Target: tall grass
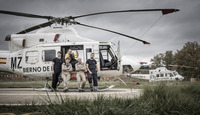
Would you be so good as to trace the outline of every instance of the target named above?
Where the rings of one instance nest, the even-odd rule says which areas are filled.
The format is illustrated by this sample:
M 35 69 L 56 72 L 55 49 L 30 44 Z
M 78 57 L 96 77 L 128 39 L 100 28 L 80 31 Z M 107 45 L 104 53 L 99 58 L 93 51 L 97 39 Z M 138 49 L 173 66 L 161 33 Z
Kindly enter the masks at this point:
M 165 86 L 167 85 L 163 83 L 158 86 L 151 88 L 146 88 L 145 87 L 143 96 L 140 97 L 141 101 L 145 101 L 149 103 L 149 107 L 152 109 L 151 112 L 156 114 L 186 114 L 190 115 L 195 114 L 200 114 L 200 90 L 199 86 L 193 85 L 180 87 L 176 86 Z
M 67 97 L 64 99 L 60 97 L 60 101 L 52 102 L 49 100 L 47 105 L 43 106 L 40 106 L 40 111 L 41 111 L 45 114 L 59 114 L 72 115 L 70 114 L 77 115 L 120 115 L 152 115 L 166 115 L 170 114 L 175 115 L 180 115 L 185 114 L 192 115 L 196 115 L 200 114 L 200 90 L 199 86 L 194 85 L 179 87 L 181 86 L 167 86 L 164 82 L 159 85 L 154 87 L 145 87 L 142 95 L 138 98 L 126 98 L 126 99 L 114 97 L 106 97 L 102 95 L 100 95 L 93 100 L 85 99 L 71 99 Z
M 144 89 L 141 96 L 137 98 L 130 98 L 108 97 L 103 96 L 105 95 L 100 95 L 96 97 L 92 100 L 86 99 L 72 99 L 68 97 L 63 98 L 63 97 L 57 94 L 57 100 L 55 101 L 51 100 L 50 96 L 46 99 L 44 101 L 45 104 L 41 105 L 36 105 L 32 106 L 33 110 L 34 111 L 30 110 L 30 112 L 39 112 L 43 114 L 50 115 L 184 115 L 200 115 L 200 90 L 199 83 L 197 86 L 196 84 L 184 86 L 169 86 L 164 83 L 151 87 L 144 87 Z M 0 107 L 0 111 L 4 108 Z M 23 108 L 28 107 L 27 105 Z M 22 111 L 24 109 L 19 109 Z

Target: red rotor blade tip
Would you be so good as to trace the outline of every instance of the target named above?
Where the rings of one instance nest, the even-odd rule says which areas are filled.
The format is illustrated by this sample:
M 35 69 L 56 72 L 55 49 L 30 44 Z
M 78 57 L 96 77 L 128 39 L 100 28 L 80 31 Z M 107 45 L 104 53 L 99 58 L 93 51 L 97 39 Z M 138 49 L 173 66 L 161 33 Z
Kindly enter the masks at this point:
M 165 9 L 163 10 L 162 11 L 163 15 L 165 15 L 171 13 L 181 11 L 178 9 Z
M 143 44 L 151 44 L 149 42 L 143 41 Z

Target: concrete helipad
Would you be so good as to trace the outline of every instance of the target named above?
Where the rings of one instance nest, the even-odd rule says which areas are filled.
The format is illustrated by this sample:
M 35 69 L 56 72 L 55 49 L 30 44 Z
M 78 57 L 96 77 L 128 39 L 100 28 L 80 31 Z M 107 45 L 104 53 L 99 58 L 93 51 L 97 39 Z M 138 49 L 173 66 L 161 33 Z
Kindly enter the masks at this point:
M 96 92 L 92 92 L 88 89 L 85 89 L 85 92 L 77 92 L 77 89 L 69 89 L 70 91 L 66 93 L 61 92 L 63 91 L 54 92 L 36 91 L 32 88 L 0 88 L 0 105 L 12 105 L 27 104 L 31 104 L 33 103 L 40 104 L 46 101 L 44 100 L 49 98 L 47 97 L 48 94 L 52 101 L 56 101 L 57 97 L 63 96 L 61 97 L 64 98 L 70 98 L 89 99 L 93 99 L 100 95 L 102 95 L 106 97 L 110 97 L 129 98 L 134 98 L 140 96 L 141 92 L 141 89 L 132 89 L 116 88 L 110 89 L 106 91 Z

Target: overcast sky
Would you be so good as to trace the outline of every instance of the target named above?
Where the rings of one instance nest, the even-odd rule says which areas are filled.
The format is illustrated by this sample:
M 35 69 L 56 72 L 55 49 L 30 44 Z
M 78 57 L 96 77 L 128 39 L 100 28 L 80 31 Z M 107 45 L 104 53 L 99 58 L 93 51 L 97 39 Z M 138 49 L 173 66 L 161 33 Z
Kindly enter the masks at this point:
M 143 43 L 121 36 L 107 32 L 90 28 L 85 27 L 81 27 L 77 25 L 72 26 L 77 30 L 80 35 L 87 38 L 96 40 L 101 41 L 107 41 L 113 38 L 115 44 L 119 39 L 121 42 L 121 51 L 122 55 L 126 55 L 136 57 L 142 61 L 148 61 L 155 55 L 159 53 L 163 53 L 168 50 L 175 52 L 183 47 L 186 42 L 192 42 L 196 41 L 200 44 L 200 0 L 0 0 L 0 10 L 4 10 L 22 12 L 43 15 L 59 17 L 69 16 L 73 16 L 97 12 L 117 10 L 139 9 L 143 9 L 172 8 L 180 9 L 180 11 L 178 12 L 162 16 L 161 12 L 128 13 L 110 14 L 100 15 L 88 17 L 79 18 L 76 20 L 82 23 L 109 29 L 116 31 L 145 40 L 151 43 L 151 45 L 143 45 Z M 18 32 L 26 28 L 42 23 L 46 22 L 48 20 L 13 16 L 2 14 L 0 14 L 0 50 L 8 50 L 8 46 L 6 41 L 4 41 L 6 35 Z M 159 20 L 147 33 L 146 31 L 159 19 Z

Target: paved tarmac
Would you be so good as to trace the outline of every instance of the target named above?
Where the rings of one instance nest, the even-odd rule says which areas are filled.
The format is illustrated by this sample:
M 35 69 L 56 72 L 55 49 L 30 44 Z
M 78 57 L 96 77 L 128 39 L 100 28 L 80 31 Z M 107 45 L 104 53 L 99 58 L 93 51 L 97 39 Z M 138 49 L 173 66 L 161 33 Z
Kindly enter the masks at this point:
M 94 99 L 100 95 L 102 95 L 105 97 L 110 97 L 129 98 L 134 98 L 140 96 L 141 92 L 141 89 L 130 89 L 118 88 L 114 88 L 104 91 L 96 92 L 92 92 L 88 89 L 85 89 L 85 92 L 78 92 L 77 89 L 69 89 L 69 92 L 66 93 L 62 92 L 62 90 L 56 92 L 52 92 L 48 91 L 49 92 L 43 91 L 36 91 L 32 88 L 0 88 L 0 105 L 14 105 L 33 104 L 42 104 L 47 102 L 48 98 L 48 94 L 51 99 L 51 101 L 56 101 L 57 103 L 61 95 L 63 99 L 68 98 L 88 99 Z

